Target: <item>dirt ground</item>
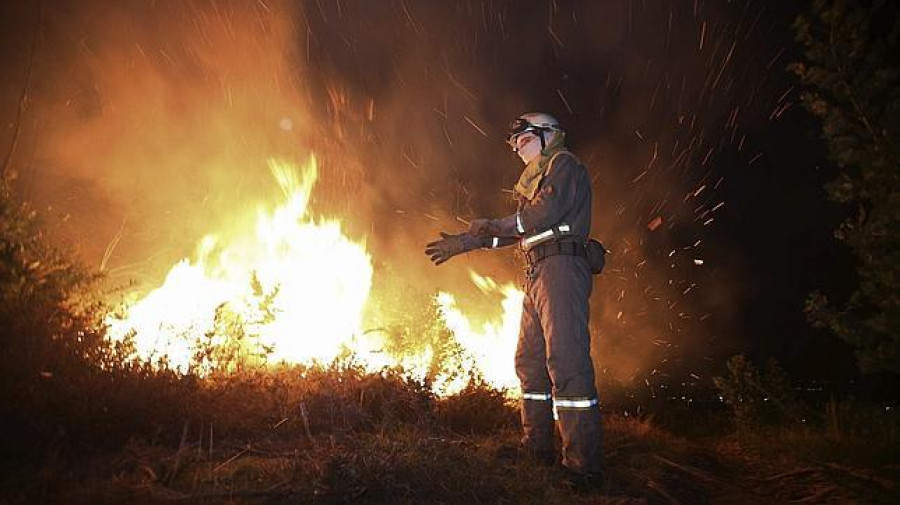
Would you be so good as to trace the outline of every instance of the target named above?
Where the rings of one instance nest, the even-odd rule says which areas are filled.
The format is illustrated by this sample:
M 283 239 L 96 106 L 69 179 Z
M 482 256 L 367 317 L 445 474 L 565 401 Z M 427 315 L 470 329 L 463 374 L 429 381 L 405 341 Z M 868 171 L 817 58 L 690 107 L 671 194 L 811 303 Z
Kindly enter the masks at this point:
M 287 440 L 267 439 L 218 442 L 212 445 L 185 435 L 177 448 L 134 442 L 118 454 L 83 454 L 80 458 L 56 459 L 37 469 L 23 470 L 5 481 L 3 503 L 220 503 L 249 504 L 344 503 L 582 503 L 621 504 L 900 503 L 897 484 L 900 479 L 900 466 L 888 462 L 866 466 L 814 459 L 797 447 L 778 447 L 764 439 L 742 440 L 732 437 L 700 441 L 675 438 L 645 423 L 617 420 L 606 425 L 606 472 L 601 480 L 583 486 L 566 481 L 560 469 L 527 460 L 512 461 L 498 457 L 501 448 L 515 443 L 517 433 L 507 430 L 487 436 L 439 436 L 422 429 Z

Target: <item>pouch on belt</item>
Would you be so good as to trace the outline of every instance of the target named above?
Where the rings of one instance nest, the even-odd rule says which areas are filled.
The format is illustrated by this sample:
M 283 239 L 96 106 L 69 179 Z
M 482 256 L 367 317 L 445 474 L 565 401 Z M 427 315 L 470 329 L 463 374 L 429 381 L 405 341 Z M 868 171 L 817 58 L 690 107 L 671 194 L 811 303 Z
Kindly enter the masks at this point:
M 606 263 L 605 257 L 608 252 L 602 244 L 597 239 L 590 238 L 585 245 L 587 255 L 587 259 L 591 269 L 591 272 L 596 275 L 601 273 Z

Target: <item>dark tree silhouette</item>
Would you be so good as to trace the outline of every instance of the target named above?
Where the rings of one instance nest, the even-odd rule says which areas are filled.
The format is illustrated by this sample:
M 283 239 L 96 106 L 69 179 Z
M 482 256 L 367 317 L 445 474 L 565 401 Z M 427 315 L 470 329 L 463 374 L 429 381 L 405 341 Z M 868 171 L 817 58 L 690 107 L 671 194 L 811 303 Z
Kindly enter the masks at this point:
M 813 293 L 807 301 L 807 314 L 814 325 L 827 328 L 855 347 L 859 365 L 863 372 L 900 372 L 900 235 L 900 152 L 897 147 L 900 130 L 900 75 L 895 58 L 900 52 L 900 7 L 892 0 L 816 0 L 807 15 L 799 16 L 794 26 L 797 39 L 804 47 L 804 58 L 791 66 L 804 86 L 802 101 L 806 108 L 821 120 L 822 132 L 832 159 L 840 169 L 838 177 L 825 186 L 831 198 L 851 206 L 850 216 L 835 230 L 835 236 L 849 246 L 855 258 L 858 286 L 846 303 L 834 304 L 820 292 Z

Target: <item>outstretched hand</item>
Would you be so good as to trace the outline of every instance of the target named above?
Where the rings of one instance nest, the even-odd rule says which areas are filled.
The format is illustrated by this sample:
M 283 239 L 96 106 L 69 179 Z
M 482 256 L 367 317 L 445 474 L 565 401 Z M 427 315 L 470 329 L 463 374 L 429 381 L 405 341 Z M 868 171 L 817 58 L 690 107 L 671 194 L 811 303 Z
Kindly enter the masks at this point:
M 465 234 L 461 234 L 453 235 L 441 232 L 441 239 L 428 243 L 425 249 L 426 254 L 435 265 L 439 265 L 445 262 L 454 256 L 462 253 L 468 251 L 464 238 Z

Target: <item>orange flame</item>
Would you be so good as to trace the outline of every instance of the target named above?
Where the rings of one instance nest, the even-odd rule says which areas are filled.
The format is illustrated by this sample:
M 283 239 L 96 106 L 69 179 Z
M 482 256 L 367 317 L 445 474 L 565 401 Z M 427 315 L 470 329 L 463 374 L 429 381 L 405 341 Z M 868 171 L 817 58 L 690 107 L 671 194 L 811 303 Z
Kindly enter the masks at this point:
M 479 327 L 457 306 L 455 297 L 451 294 L 443 292 L 439 293 L 437 301 L 440 308 L 442 317 L 457 341 L 470 355 L 472 365 L 483 377 L 486 382 L 498 388 L 512 389 L 518 386 L 518 380 L 514 372 L 513 362 L 520 322 L 522 302 L 524 293 L 512 284 L 500 286 L 491 278 L 482 276 L 470 270 L 471 281 L 485 294 L 502 294 L 502 316 L 498 322 L 485 322 Z M 456 384 L 448 388 L 454 391 L 462 388 L 465 384 Z
M 207 235 L 200 242 L 193 260 L 183 259 L 171 269 L 162 285 L 142 298 L 130 301 L 120 315 L 107 318 L 111 341 L 132 340 L 136 360 L 157 364 L 164 362 L 178 371 L 204 373 L 223 365 L 216 360 L 234 359 L 234 354 L 223 354 L 220 349 L 230 349 L 250 364 L 332 362 L 344 351 L 350 351 L 362 365 L 373 371 L 387 366 L 401 366 L 413 376 L 422 379 L 433 364 L 435 351 L 427 346 L 416 355 L 386 356 L 378 337 L 363 331 L 363 315 L 372 284 L 373 266 L 363 240 L 355 241 L 343 234 L 340 221 L 312 218 L 307 207 L 318 174 L 314 156 L 300 169 L 283 160 L 269 160 L 270 169 L 284 194 L 284 201 L 273 209 L 259 209 L 254 227 Z M 476 373 L 496 388 L 513 389 L 517 383 L 512 364 L 523 294 L 511 284 L 500 286 L 492 279 L 470 272 L 471 280 L 482 293 L 503 300 L 476 324 L 457 305 L 454 295 L 441 291 L 436 299 L 442 321 L 462 350 L 459 362 L 437 364 L 445 370 L 433 379 L 435 392 L 446 395 L 464 388 L 471 373 Z
M 191 369 L 203 336 L 227 338 L 216 331 L 216 316 L 221 317 L 224 309 L 243 325 L 243 330 L 254 337 L 258 346 L 270 350 L 269 359 L 298 363 L 316 360 L 327 362 L 333 360 L 359 329 L 363 310 L 371 288 L 372 264 L 364 243 L 351 240 L 342 233 L 340 222 L 333 220 L 314 220 L 308 214 L 309 197 L 317 177 L 317 162 L 312 156 L 301 172 L 285 161 L 270 160 L 269 166 L 285 195 L 285 203 L 271 211 L 259 210 L 254 230 L 240 230 L 225 242 L 225 234 L 209 235 L 201 239 L 195 260 L 182 260 L 169 273 L 163 285 L 127 309 L 127 317 L 107 319 L 111 338 L 119 341 L 132 334 L 138 359 L 152 361 L 165 357 L 170 366 L 182 371 Z

